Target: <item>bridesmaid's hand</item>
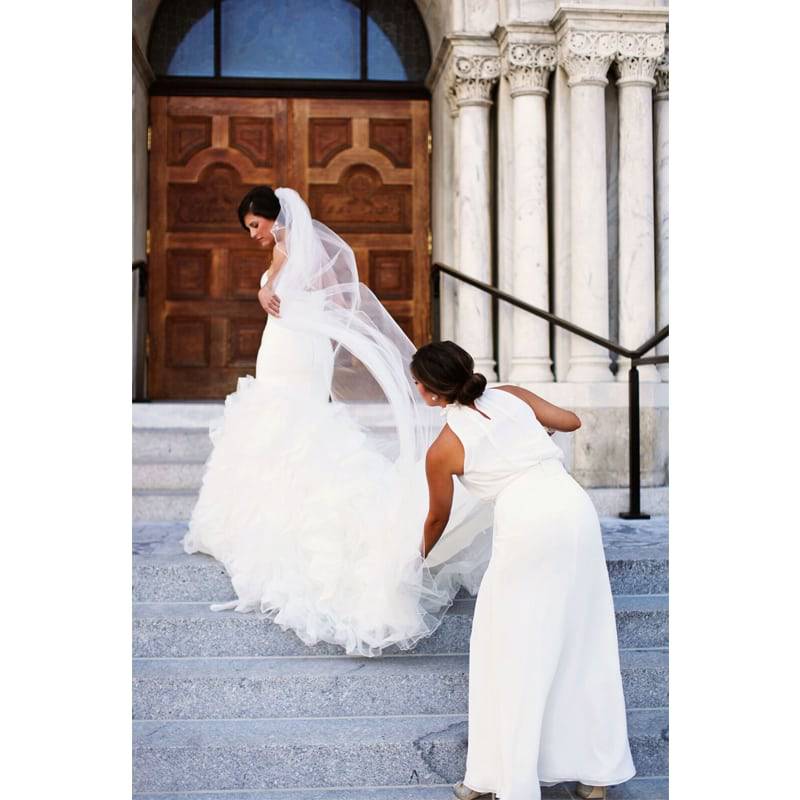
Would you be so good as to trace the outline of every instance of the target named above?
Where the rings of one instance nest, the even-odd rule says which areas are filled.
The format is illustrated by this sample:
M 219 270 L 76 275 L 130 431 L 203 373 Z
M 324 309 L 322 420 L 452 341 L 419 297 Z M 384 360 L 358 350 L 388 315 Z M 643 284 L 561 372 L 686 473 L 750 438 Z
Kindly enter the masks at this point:
M 277 317 L 280 317 L 280 299 L 269 286 L 263 286 L 258 293 L 258 299 L 262 307 L 267 314 Z

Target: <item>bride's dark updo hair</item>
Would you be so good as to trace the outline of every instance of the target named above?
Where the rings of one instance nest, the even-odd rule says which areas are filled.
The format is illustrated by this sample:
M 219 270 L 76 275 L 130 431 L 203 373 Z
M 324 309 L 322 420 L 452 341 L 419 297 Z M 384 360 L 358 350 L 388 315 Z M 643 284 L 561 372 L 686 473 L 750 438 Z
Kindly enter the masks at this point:
M 249 213 L 271 220 L 277 219 L 281 209 L 279 200 L 272 188 L 266 184 L 249 190 L 240 203 L 238 209 L 238 217 L 243 228 L 247 229 L 244 218 Z
M 488 380 L 481 374 L 473 372 L 474 360 L 464 349 L 451 341 L 445 341 L 426 344 L 418 349 L 411 360 L 411 371 L 414 377 L 430 391 L 437 393 L 449 402 L 457 402 L 463 405 L 470 405 L 483 394 Z

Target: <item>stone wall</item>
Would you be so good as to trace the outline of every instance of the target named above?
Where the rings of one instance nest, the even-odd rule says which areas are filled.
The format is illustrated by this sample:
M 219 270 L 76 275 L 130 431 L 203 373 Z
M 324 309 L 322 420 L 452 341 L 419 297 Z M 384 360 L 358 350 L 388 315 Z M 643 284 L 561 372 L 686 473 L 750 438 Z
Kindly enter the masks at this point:
M 551 402 L 571 408 L 581 418 L 582 428 L 571 434 L 557 434 L 557 443 L 565 453 L 565 463 L 577 481 L 587 488 L 628 486 L 629 442 L 629 428 L 627 387 L 614 383 L 598 386 L 551 383 L 531 386 L 532 390 Z M 640 423 L 640 458 L 642 487 L 666 486 L 669 482 L 669 417 L 667 384 L 642 384 Z

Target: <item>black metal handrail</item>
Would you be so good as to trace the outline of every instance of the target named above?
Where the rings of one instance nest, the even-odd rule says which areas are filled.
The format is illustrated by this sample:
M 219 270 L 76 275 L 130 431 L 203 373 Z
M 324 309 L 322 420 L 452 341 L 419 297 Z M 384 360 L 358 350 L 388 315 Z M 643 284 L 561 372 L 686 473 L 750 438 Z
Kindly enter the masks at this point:
M 574 334 L 601 346 L 630 360 L 629 375 L 629 510 L 619 515 L 626 519 L 649 519 L 649 515 L 641 512 L 640 435 L 640 404 L 638 367 L 642 365 L 668 363 L 669 359 L 667 355 L 646 357 L 646 353 L 669 336 L 669 325 L 663 328 L 636 349 L 630 349 L 581 327 L 550 312 L 527 303 L 503 291 L 441 263 L 433 263 L 431 271 L 432 326 L 434 342 L 441 339 L 440 295 L 441 273 L 457 279 L 515 307 L 532 314 Z

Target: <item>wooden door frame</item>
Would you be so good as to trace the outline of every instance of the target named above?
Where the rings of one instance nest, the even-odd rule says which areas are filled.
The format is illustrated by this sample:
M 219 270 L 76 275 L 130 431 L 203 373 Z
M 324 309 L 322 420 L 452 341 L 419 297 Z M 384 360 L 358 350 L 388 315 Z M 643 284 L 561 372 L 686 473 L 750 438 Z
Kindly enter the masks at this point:
M 432 101 L 431 93 L 424 83 L 417 83 L 397 81 L 373 81 L 343 80 L 228 78 L 161 77 L 154 80 L 150 87 L 150 96 L 193 96 L 267 98 L 286 97 L 339 99 L 343 100 L 364 99 L 386 100 L 391 99 L 420 99 Z

